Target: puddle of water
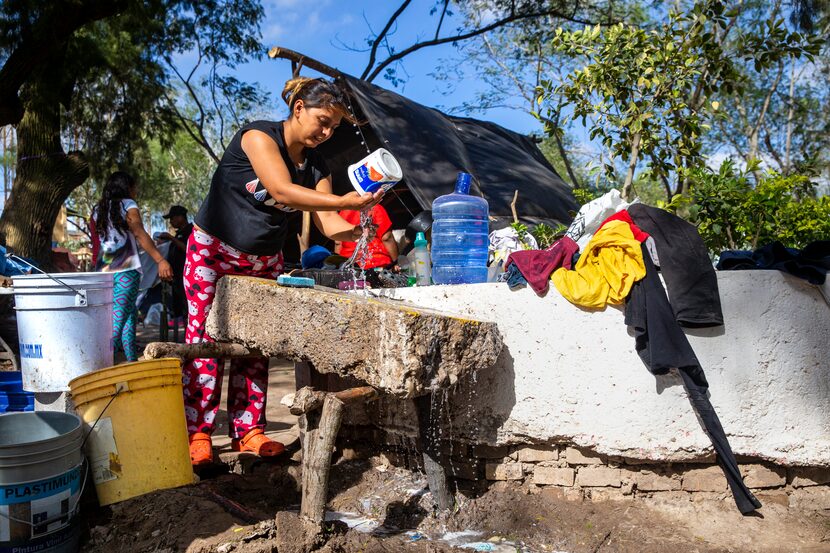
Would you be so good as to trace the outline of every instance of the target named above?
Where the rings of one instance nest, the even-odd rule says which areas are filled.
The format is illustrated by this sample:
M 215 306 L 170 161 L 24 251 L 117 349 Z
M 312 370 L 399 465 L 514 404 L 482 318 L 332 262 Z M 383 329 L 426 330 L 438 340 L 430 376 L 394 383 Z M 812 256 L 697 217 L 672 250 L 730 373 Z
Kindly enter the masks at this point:
M 483 532 L 471 530 L 448 532 L 434 538 L 416 530 L 404 530 L 397 528 L 384 527 L 377 520 L 350 512 L 326 511 L 325 521 L 338 520 L 344 522 L 349 528 L 362 533 L 371 534 L 380 537 L 405 534 L 411 541 L 427 540 L 445 543 L 452 546 L 467 549 L 478 552 L 505 553 L 542 553 L 511 541 L 488 541 Z M 545 553 L 568 553 L 564 551 L 546 550 Z

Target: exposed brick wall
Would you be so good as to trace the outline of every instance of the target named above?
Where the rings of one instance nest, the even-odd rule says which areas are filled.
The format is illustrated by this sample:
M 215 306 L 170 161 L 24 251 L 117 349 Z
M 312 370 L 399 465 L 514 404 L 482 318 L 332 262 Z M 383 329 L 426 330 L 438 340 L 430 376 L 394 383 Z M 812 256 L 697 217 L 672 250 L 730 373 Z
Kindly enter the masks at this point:
M 642 500 L 655 502 L 701 500 L 733 500 L 720 468 L 712 462 L 671 463 L 607 457 L 594 452 L 564 444 L 507 446 L 494 446 L 443 441 L 440 448 L 448 475 L 458 480 L 493 485 L 521 484 L 527 486 L 534 492 L 551 494 L 571 500 Z M 808 467 L 784 467 L 756 460 L 745 460 L 739 464 L 746 485 L 763 501 L 806 510 L 830 510 L 830 468 Z M 421 461 L 415 441 L 409 437 L 391 434 L 370 426 L 345 426 L 341 431 L 339 445 L 345 457 L 356 458 L 382 452 L 382 462 L 419 470 Z

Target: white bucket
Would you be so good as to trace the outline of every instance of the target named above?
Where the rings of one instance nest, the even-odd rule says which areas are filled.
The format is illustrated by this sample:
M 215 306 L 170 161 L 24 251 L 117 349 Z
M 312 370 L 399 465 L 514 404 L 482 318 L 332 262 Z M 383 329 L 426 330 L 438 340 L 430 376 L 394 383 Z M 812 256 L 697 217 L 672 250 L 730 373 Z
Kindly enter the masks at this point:
M 113 273 L 91 273 L 36 274 L 12 277 L 19 338 L 23 389 L 34 392 L 60 392 L 69 390 L 69 381 L 88 372 L 113 365 L 112 322 L 113 298 Z
M 361 196 L 367 193 L 373 193 L 381 189 L 387 191 L 400 181 L 403 176 L 401 167 L 391 153 L 385 149 L 379 148 L 357 163 L 350 165 L 348 169 L 348 176 L 354 188 Z

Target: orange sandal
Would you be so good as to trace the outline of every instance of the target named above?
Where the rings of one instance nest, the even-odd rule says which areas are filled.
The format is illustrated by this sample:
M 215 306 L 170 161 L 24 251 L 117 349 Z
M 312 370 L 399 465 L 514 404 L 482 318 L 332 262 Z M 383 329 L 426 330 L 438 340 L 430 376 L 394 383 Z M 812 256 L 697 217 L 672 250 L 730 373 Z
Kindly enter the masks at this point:
M 210 435 L 203 433 L 194 433 L 189 438 L 190 445 L 189 446 L 191 462 L 192 466 L 197 466 L 209 464 L 213 462 L 213 452 L 211 439 Z
M 261 457 L 266 458 L 275 457 L 284 452 L 285 448 L 282 443 L 272 440 L 266 436 L 261 428 L 257 428 L 250 430 L 242 439 L 233 439 L 231 445 L 233 451 L 244 452 L 251 452 Z

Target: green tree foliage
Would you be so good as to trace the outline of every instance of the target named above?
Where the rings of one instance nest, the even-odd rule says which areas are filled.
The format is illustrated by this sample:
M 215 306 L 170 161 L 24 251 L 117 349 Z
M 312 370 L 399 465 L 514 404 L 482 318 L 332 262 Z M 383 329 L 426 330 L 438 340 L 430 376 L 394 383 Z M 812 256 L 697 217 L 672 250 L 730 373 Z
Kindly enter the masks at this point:
M 830 41 L 825 40 L 830 32 L 830 17 L 814 13 L 804 40 L 818 49 L 816 57 L 778 56 L 774 47 L 758 57 L 741 57 L 736 64 L 741 87 L 722 97 L 723 107 L 713 126 L 713 133 L 707 138 L 709 151 L 728 152 L 744 160 L 762 159 L 765 165 L 785 175 L 799 173 L 817 175 L 830 168 L 830 113 L 824 108 L 830 100 Z M 758 48 L 756 37 L 766 30 L 770 21 L 775 21 L 777 32 L 781 36 L 784 21 L 780 2 L 750 2 L 743 7 L 736 25 L 726 40 L 729 50 L 753 50 Z M 806 12 L 795 10 L 793 17 L 803 24 Z M 768 68 L 758 71 L 759 66 L 768 63 Z
M 545 249 L 551 246 L 556 240 L 562 236 L 567 229 L 567 227 L 560 223 L 555 228 L 543 223 L 539 223 L 530 232 L 536 240 L 538 245 L 539 249 Z
M 457 57 L 442 61 L 432 75 L 444 84 L 442 93 L 450 94 L 459 86 L 469 87 L 471 82 L 478 82 L 473 99 L 449 110 L 469 114 L 482 114 L 494 109 L 510 109 L 531 114 L 537 110 L 536 91 L 542 80 L 558 82 L 575 67 L 576 60 L 555 50 L 551 42 L 556 28 L 571 29 L 581 28 L 588 22 L 605 26 L 618 21 L 641 24 L 644 20 L 644 13 L 638 1 L 615 1 L 596 0 L 561 6 L 559 14 L 555 11 L 546 16 L 518 20 L 457 44 Z M 561 177 L 575 187 L 588 186 L 593 179 L 588 179 L 587 168 L 593 166 L 593 152 L 579 145 L 559 120 L 549 120 L 549 127 L 557 129 L 540 147 L 553 163 Z M 503 8 L 509 3 L 490 0 L 479 0 L 461 3 L 456 7 L 461 17 L 472 25 L 482 26 L 489 20 L 490 14 Z M 525 6 L 536 5 L 538 10 L 545 5 L 553 8 L 556 2 L 524 2 Z
M 688 219 L 697 225 L 699 232 L 710 249 L 715 254 L 728 249 L 752 249 L 778 240 L 786 246 L 799 248 L 813 241 L 830 239 L 830 196 L 815 197 L 815 184 L 803 175 L 783 176 L 776 173 L 765 174 L 756 185 L 751 175 L 757 168 L 757 162 L 749 165 L 746 170 L 738 171 L 732 161 L 725 161 L 716 172 L 707 168 L 694 169 L 690 175 L 690 195 L 684 202 L 688 208 Z
M 157 140 L 151 140 L 134 161 L 132 167 L 138 183 L 138 201 L 144 214 L 166 212 L 171 205 L 177 204 L 186 207 L 191 214 L 195 213 L 207 192 L 216 164 L 205 151 L 184 130 L 180 130 L 164 144 Z M 90 178 L 84 184 L 73 191 L 67 201 L 67 205 L 71 213 L 77 214 L 72 222 L 85 229 L 92 209 L 99 200 L 104 179 L 100 178 Z
M 15 184 L 0 223 L 9 245 L 20 253 L 40 259 L 47 259 L 52 225 L 63 201 L 91 174 L 102 175 L 116 167 L 132 168 L 155 139 L 166 145 L 183 124 L 179 104 L 170 101 L 171 81 L 176 78 L 172 57 L 194 50 L 212 67 L 228 67 L 261 53 L 258 28 L 263 12 L 257 0 L 208 0 L 196 2 L 188 0 L 58 0 L 46 3 L 29 0 L 17 0 L 0 4 L 0 123 L 17 125 L 18 157 Z
M 702 137 L 709 127 L 706 119 L 720 107 L 719 96 L 741 90 L 742 81 L 735 65 L 735 55 L 751 57 L 756 71 L 761 71 L 785 58 L 814 54 L 819 46 L 797 32 L 788 31 L 780 17 L 770 18 L 761 33 L 745 35 L 740 51 L 725 51 L 722 37 L 729 32 L 740 13 L 740 8 L 727 9 L 724 2 L 716 0 L 697 1 L 688 11 L 670 11 L 666 22 L 649 29 L 621 23 L 606 29 L 597 26 L 575 31 L 556 30 L 553 42 L 558 51 L 584 60 L 584 65 L 570 74 L 559 86 L 544 80 L 539 87 L 540 114 L 548 132 L 556 132 L 547 122 L 566 114 L 569 120 L 579 120 L 590 129 L 589 138 L 597 140 L 611 152 L 612 158 L 628 160 L 622 193 L 630 198 L 638 162 L 645 158 L 652 176 L 663 181 L 669 195 L 685 191 L 684 170 L 700 166 L 703 160 Z M 605 164 L 606 173 L 613 175 L 617 170 L 612 160 Z M 669 183 L 671 177 L 678 182 L 673 191 Z

